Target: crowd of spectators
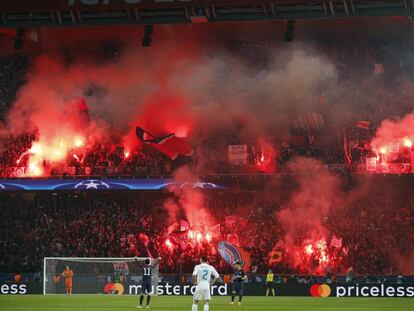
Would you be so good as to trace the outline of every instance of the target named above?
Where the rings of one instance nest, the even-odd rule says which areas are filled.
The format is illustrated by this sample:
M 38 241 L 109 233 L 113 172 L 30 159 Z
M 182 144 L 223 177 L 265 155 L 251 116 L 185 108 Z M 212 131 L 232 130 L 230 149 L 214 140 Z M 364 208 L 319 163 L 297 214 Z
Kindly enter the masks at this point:
M 194 157 L 183 161 L 190 162 L 199 173 L 250 173 L 283 171 L 283 165 L 295 156 L 305 156 L 315 158 L 341 172 L 358 171 L 357 164 L 365 164 L 365 158 L 373 155 L 369 147 L 369 143 L 381 121 L 386 118 L 400 117 L 413 110 L 409 82 L 414 77 L 413 58 L 414 53 L 412 42 L 398 32 L 395 36 L 391 32 L 388 36 L 366 37 L 353 34 L 351 46 L 348 40 L 334 40 L 329 36 L 321 36 L 317 39 L 316 50 L 323 52 L 336 67 L 340 82 L 352 81 L 362 87 L 351 90 L 353 94 L 346 94 L 347 106 L 344 112 L 332 102 L 335 98 L 321 90 L 319 99 L 315 98 L 315 114 L 324 119 L 322 128 L 312 128 L 312 124 L 308 124 L 301 129 L 292 125 L 292 132 L 287 135 L 279 135 L 267 137 L 272 147 L 272 165 L 263 165 L 260 159 L 269 157 L 255 142 L 243 140 L 233 134 L 221 135 L 197 144 L 207 146 L 206 150 L 196 150 Z M 131 151 L 128 158 L 114 146 L 106 146 L 96 144 L 81 151 L 80 161 L 69 154 L 66 161 L 58 165 L 45 163 L 47 175 L 122 175 L 145 176 L 156 175 L 169 176 L 181 162 L 172 161 L 164 155 L 149 148 Z M 24 83 L 27 66 L 27 59 L 21 56 L 0 58 L 0 121 L 4 119 L 14 100 L 20 87 Z M 27 157 L 21 159 L 22 154 L 29 149 L 36 136 L 33 132 L 16 137 L 0 137 L 0 176 L 11 177 L 31 174 L 27 170 Z M 228 144 L 248 144 L 247 163 L 240 165 L 228 162 L 227 149 Z M 355 129 L 354 123 L 361 120 L 369 121 L 370 129 Z M 344 134 L 347 136 L 351 155 L 348 160 L 344 151 Z M 339 112 L 342 121 L 334 120 Z M 243 46 L 239 52 L 243 55 Z M 15 167 L 21 167 L 16 172 Z
M 0 57 L 0 121 L 3 121 L 5 117 L 16 97 L 18 89 L 24 84 L 24 77 L 27 67 L 27 60 L 23 57 L 8 57 L 4 58 Z
M 83 192 L 0 193 L 0 271 L 15 273 L 41 271 L 44 257 L 104 257 L 161 256 L 161 273 L 190 273 L 200 254 L 207 254 L 211 262 L 222 273 L 230 273 L 232 268 L 221 259 L 217 246 L 219 241 L 230 241 L 238 246 L 244 258 L 249 258 L 249 276 L 266 273 L 270 266 L 277 274 L 276 283 L 313 283 L 316 279 L 312 276 L 302 277 L 298 274 L 313 274 L 315 266 L 293 266 L 289 249 L 284 249 L 284 227 L 276 213 L 285 207 L 282 199 L 266 199 L 263 192 L 241 191 L 205 192 L 206 206 L 213 216 L 210 225 L 216 229 L 211 241 L 189 239 L 188 233 L 173 236 L 170 231 L 169 215 L 163 203 L 174 195 L 166 192 L 101 192 L 92 194 Z M 338 74 L 339 86 L 351 81 L 358 87 L 343 95 L 349 101 L 340 117 L 342 121 L 334 120 L 342 109 L 331 102 L 336 99 L 322 89 L 313 110 L 324 119 L 322 128 L 291 128 L 288 134 L 266 137 L 272 150 L 265 153 L 256 139 L 246 141 L 235 135 L 212 135 L 211 139 L 196 144 L 207 148 L 195 151 L 194 157 L 172 160 L 145 144 L 140 150 L 131 150 L 128 154 L 122 145 L 93 144 L 68 154 L 66 161 L 57 165 L 44 162 L 45 171 L 52 176 L 79 175 L 104 176 L 170 176 L 176 168 L 184 164 L 192 166 L 193 171 L 202 174 L 270 173 L 282 172 L 292 158 L 299 156 L 314 158 L 331 169 L 341 172 L 358 171 L 368 157 L 374 156 L 369 144 L 382 120 L 386 118 L 402 117 L 413 110 L 410 83 L 414 77 L 414 45 L 404 37 L 382 36 L 375 41 L 354 36 L 351 40 L 320 40 L 319 47 L 334 64 Z M 361 275 L 363 283 L 379 283 L 387 281 L 381 275 L 394 274 L 412 270 L 414 207 L 412 193 L 396 188 L 391 200 L 377 191 L 335 208 L 323 220 L 324 230 L 341 239 L 343 250 L 327 248 L 341 258 L 334 265 L 325 267 L 326 283 L 336 282 L 333 274 Z M 37 139 L 37 133 L 27 133 L 20 136 L 0 137 L 0 177 L 23 177 L 31 174 L 28 169 L 28 156 L 23 156 Z M 27 59 L 21 56 L 0 58 L 0 122 L 4 121 L 25 79 Z M 237 164 L 229 162 L 227 153 L 229 144 L 247 144 L 247 163 Z M 368 121 L 368 128 L 356 128 L 355 121 Z M 275 252 L 280 254 L 280 259 L 272 264 L 272 257 Z M 293 241 L 299 246 L 304 241 Z M 283 273 L 292 275 L 284 278 Z
M 414 209 L 413 202 L 403 195 L 393 200 L 388 200 L 379 194 L 377 196 L 365 197 L 355 203 L 347 205 L 331 215 L 329 222 L 330 227 L 340 233 L 346 245 L 349 245 L 345 263 L 350 266 L 357 267 L 359 274 L 368 275 L 374 271 L 376 273 L 398 273 L 395 266 L 393 267 L 392 262 L 399 262 L 403 266 L 408 267 L 410 259 L 398 256 L 407 251 L 407 247 L 410 243 L 410 237 L 411 231 L 410 224 L 414 219 Z M 356 224 L 359 228 L 351 230 Z M 405 253 L 409 256 L 409 252 Z
M 0 217 L 4 220 L 0 224 L 0 247 L 2 254 L 0 261 L 0 272 L 33 272 L 40 271 L 44 257 L 118 257 L 147 256 L 162 257 L 161 269 L 163 273 L 191 272 L 197 258 L 202 254 L 207 254 L 214 265 L 224 272 L 231 272 L 231 267 L 222 260 L 217 249 L 217 242 L 227 240 L 237 245 L 250 264 L 249 273 L 266 273 L 270 266 L 278 273 L 314 273 L 313 267 L 294 267 L 286 256 L 290 249 L 281 249 L 281 259 L 275 266 L 270 262 L 271 252 L 284 236 L 284 227 L 275 213 L 282 208 L 282 203 L 263 199 L 263 192 L 238 191 L 204 192 L 206 207 L 213 216 L 209 221 L 212 226 L 220 225 L 209 241 L 189 239 L 186 231 L 184 240 L 172 235 L 169 215 L 163 203 L 174 195 L 167 192 L 156 192 L 50 193 L 2 193 L 0 199 Z M 411 199 L 404 196 L 393 203 L 373 195 L 340 208 L 335 208 L 326 220 L 326 229 L 341 238 L 347 250 L 337 265 L 322 272 L 345 273 L 352 266 L 357 274 L 397 274 L 406 259 L 409 267 L 410 243 L 414 213 Z M 167 244 L 169 239 L 174 245 Z

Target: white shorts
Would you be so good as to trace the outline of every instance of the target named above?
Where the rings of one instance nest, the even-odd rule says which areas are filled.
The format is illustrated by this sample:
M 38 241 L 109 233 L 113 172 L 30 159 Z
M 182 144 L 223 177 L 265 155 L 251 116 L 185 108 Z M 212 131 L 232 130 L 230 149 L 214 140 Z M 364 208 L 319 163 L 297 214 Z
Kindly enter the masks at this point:
M 197 284 L 194 294 L 193 299 L 197 301 L 210 300 L 211 300 L 210 287 L 208 286 L 209 287 L 204 286 L 200 287 Z

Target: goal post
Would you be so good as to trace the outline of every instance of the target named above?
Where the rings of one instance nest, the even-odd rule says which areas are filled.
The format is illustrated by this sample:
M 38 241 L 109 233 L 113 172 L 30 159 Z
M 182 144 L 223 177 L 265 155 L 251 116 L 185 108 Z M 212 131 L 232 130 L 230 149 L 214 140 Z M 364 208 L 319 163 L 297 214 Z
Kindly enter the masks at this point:
M 132 257 L 116 258 L 59 257 L 45 257 L 43 269 L 43 295 L 66 294 L 65 276 L 62 274 L 67 266 L 73 271 L 73 278 L 72 282 L 73 294 L 128 294 L 127 290 L 128 286 L 132 284 L 136 287 L 141 283 L 143 271 L 142 266 L 146 260 L 150 258 L 142 257 L 136 258 Z M 154 289 L 158 285 L 159 267 L 159 262 L 151 258 L 151 265 L 153 265 L 152 282 Z M 156 294 L 156 290 L 153 290 L 153 294 Z

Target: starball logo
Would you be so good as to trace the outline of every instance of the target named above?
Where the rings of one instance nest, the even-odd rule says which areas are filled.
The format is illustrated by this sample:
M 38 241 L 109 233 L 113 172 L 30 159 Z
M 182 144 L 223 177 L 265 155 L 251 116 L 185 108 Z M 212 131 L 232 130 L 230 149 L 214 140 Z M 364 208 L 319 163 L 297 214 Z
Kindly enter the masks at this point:
M 329 297 L 331 293 L 331 289 L 329 285 L 323 284 L 313 284 L 310 289 L 310 293 L 312 297 Z

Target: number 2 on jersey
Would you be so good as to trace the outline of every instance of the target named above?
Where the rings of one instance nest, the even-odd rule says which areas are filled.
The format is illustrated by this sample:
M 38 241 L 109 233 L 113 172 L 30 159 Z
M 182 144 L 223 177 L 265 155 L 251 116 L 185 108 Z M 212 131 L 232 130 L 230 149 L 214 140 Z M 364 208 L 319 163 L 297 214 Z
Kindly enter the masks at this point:
M 203 270 L 202 278 L 203 280 L 207 280 L 208 270 Z

